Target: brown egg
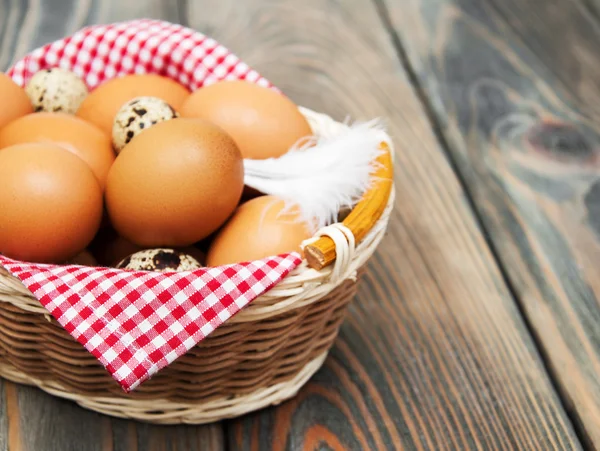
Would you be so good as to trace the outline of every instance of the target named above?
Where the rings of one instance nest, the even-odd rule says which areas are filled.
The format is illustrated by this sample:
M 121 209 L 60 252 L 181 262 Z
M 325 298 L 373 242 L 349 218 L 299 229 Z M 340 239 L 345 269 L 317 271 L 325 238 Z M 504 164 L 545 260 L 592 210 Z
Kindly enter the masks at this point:
M 110 138 L 95 126 L 81 119 L 66 113 L 55 113 L 41 112 L 22 117 L 12 122 L 0 130 L 0 148 L 8 147 L 16 144 L 37 142 L 54 143 L 78 156 L 91 168 L 103 189 L 108 172 L 115 158 Z
M 179 110 L 182 117 L 195 117 L 208 120 L 218 125 L 233 137 L 241 151 L 244 158 L 255 159 L 263 159 L 280 156 L 288 151 L 290 147 L 302 138 L 312 135 L 310 126 L 295 104 L 286 97 L 268 88 L 244 81 L 223 81 L 202 88 L 191 94 Z
M 96 125 L 104 131 L 108 136 L 112 136 L 112 131 L 114 119 L 120 108 L 128 101 L 141 96 L 148 96 L 157 97 L 164 100 L 177 111 L 189 94 L 189 90 L 178 83 L 166 77 L 152 74 L 142 74 L 140 75 L 130 75 L 110 80 L 100 85 L 89 94 L 83 102 L 76 114 L 80 117 Z
M 0 129 L 13 120 L 19 117 L 33 112 L 33 107 L 24 89 L 17 85 L 10 77 L 3 73 L 0 73 L 0 99 L 2 99 L 2 106 L 0 109 Z
M 243 163 L 239 150 L 230 136 L 213 124 L 199 119 L 188 119 L 176 118 L 156 125 L 134 138 L 121 152 L 109 172 L 106 193 L 106 205 L 113 227 L 124 237 L 141 247 L 181 247 L 191 245 L 207 236 L 223 224 L 235 209 L 243 189 Z
M 212 267 L 228 264 L 251 261 L 294 251 L 302 253 L 300 245 L 304 240 L 310 238 L 312 234 L 307 224 L 301 220 L 296 210 L 284 211 L 285 203 L 282 199 L 274 196 L 262 196 L 242 204 L 218 234 L 212 243 L 207 256 L 207 265 Z
M 86 164 L 78 157 L 53 144 L 34 143 L 17 145 L 0 150 L 0 177 L 2 189 L 0 189 L 0 210 L 2 217 L 0 224 L 0 253 L 12 258 L 36 262 L 64 262 L 74 257 L 88 246 L 99 228 L 102 212 L 102 193 L 95 177 Z

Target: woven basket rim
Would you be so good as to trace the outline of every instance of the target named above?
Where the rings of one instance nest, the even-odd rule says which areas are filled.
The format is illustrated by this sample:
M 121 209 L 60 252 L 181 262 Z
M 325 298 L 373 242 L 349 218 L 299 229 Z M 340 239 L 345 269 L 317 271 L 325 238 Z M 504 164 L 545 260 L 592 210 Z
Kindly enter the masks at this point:
M 13 382 L 37 387 L 49 394 L 55 396 L 73 401 L 84 408 L 107 415 L 115 417 L 165 425 L 184 424 L 206 424 L 226 419 L 234 418 L 271 405 L 276 405 L 296 395 L 299 390 L 321 367 L 329 353 L 325 352 L 309 362 L 291 379 L 275 386 L 265 387 L 246 395 L 216 399 L 200 405 L 192 403 L 185 403 L 175 402 L 163 399 L 139 400 L 125 400 L 99 396 L 92 397 L 72 393 L 57 381 L 44 381 L 30 376 L 8 364 L 0 364 L 0 377 L 4 378 Z

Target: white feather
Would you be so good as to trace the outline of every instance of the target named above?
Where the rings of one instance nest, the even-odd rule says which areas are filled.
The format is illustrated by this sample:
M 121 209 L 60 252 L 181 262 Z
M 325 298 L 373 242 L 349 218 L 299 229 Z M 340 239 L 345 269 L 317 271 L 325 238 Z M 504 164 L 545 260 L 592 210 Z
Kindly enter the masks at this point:
M 296 205 L 301 209 L 303 219 L 316 230 L 337 221 L 338 212 L 343 208 L 354 206 L 361 198 L 373 181 L 371 175 L 377 169 L 375 160 L 382 152 L 381 141 L 389 142 L 389 138 L 379 120 L 350 125 L 346 130 L 332 137 L 316 137 L 309 141 L 305 140 L 280 157 L 262 160 L 244 160 L 245 174 L 245 184 L 263 193 L 282 197 L 287 203 L 286 209 L 291 209 Z

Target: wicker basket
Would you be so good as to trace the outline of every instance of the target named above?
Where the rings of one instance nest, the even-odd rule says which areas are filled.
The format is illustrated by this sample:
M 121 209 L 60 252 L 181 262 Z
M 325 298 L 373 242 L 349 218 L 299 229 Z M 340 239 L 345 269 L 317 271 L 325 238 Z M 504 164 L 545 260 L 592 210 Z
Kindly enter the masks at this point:
M 182 423 L 199 424 L 237 416 L 291 398 L 321 366 L 336 337 L 347 306 L 356 292 L 356 283 L 366 262 L 373 253 L 385 232 L 394 197 L 391 182 L 376 187 L 376 192 L 357 206 L 358 214 L 346 219 L 364 223 L 373 208 L 379 208 L 380 199 L 385 199 L 379 218 L 354 249 L 350 229 L 341 222 L 319 232 L 327 236 L 335 245 L 335 262 L 319 270 L 312 269 L 306 261 L 277 286 L 232 318 L 201 343 L 132 393 L 126 395 L 96 359 L 69 335 L 49 314 L 19 281 L 0 268 L 0 376 L 16 382 L 34 385 L 54 395 L 73 400 L 82 406 L 109 415 L 159 423 Z M 345 127 L 326 116 L 302 109 L 316 134 L 336 134 Z M 307 253 L 319 253 L 320 245 L 317 241 Z
M 55 321 L 20 281 L 0 267 L 0 376 L 19 383 L 34 385 L 56 396 L 73 400 L 82 406 L 108 415 L 164 424 L 184 423 L 200 424 L 240 415 L 291 398 L 322 365 L 336 337 L 347 306 L 355 294 L 357 281 L 366 262 L 371 256 L 385 233 L 394 198 L 392 175 L 393 150 L 388 142 L 382 144 L 387 150 L 379 159 L 380 164 L 374 185 L 343 222 L 325 228 L 305 244 L 306 260 L 280 283 L 229 320 L 198 345 L 131 393 L 127 395 L 96 359 Z M 334 136 L 348 127 L 325 115 L 301 108 L 316 135 Z

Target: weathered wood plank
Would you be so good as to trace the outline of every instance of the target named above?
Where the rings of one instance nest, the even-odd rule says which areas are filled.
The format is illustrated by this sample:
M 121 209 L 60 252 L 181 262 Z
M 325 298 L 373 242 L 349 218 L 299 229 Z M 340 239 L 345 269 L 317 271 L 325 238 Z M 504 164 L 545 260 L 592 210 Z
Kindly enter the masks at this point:
M 223 427 L 220 423 L 200 427 L 188 426 L 157 426 L 122 420 L 111 420 L 114 451 L 128 451 L 132 450 L 149 451 L 157 451 L 220 450 L 224 449 Z
M 152 451 L 164 450 L 181 451 L 210 449 L 215 450 L 223 449 L 222 429 L 220 424 L 201 427 L 179 426 L 158 426 L 111 418 L 79 407 L 74 403 L 45 394 L 32 387 L 25 387 L 5 382 L 4 397 L 8 414 L 0 420 L 4 421 L 8 420 L 8 432 L 2 439 L 8 444 L 8 448 L 0 448 L 18 451 L 68 450 L 127 451 L 138 449 Z
M 584 7 L 587 7 L 589 11 L 591 14 L 595 14 L 597 18 L 600 18 L 600 0 L 582 0 Z
M 1 379 L 0 380 L 0 451 L 8 451 L 8 425 L 7 402 L 7 398 L 5 392 L 5 385 L 8 383 Z
M 548 363 L 583 434 L 596 448 L 600 448 L 600 280 L 600 175 L 598 162 L 600 153 L 600 80 L 597 76 L 600 65 L 597 43 L 600 39 L 600 28 L 595 16 L 576 1 L 531 2 L 512 0 L 411 0 L 403 3 L 387 2 L 394 27 L 424 89 L 459 169 L 475 201 L 525 312 L 547 356 Z
M 6 383 L 5 395 L 8 401 L 8 415 L 9 433 L 8 438 L 9 450 L 29 451 L 46 450 L 78 450 L 103 451 L 112 449 L 111 420 L 101 415 L 81 409 L 69 401 L 59 400 L 49 395 L 41 393 L 38 389 Z
M 276 0 L 221 1 L 218 5 L 207 0 L 189 2 L 189 24 L 215 37 L 283 89 L 294 101 L 341 119 L 386 116 L 397 146 L 397 203 L 389 233 L 372 263 L 332 354 L 325 365 L 296 398 L 282 405 L 228 423 L 230 449 L 577 449 L 578 441 L 544 370 L 517 309 L 464 198 L 464 192 L 441 151 L 422 108 L 402 68 L 370 0 Z
M 0 450 L 21 451 L 71 450 L 82 451 L 95 450 L 102 451 L 159 450 L 188 451 L 209 449 L 218 451 L 225 448 L 221 423 L 208 426 L 194 427 L 179 426 L 169 427 L 155 426 L 111 418 L 80 408 L 76 404 L 50 396 L 34 388 L 21 386 L 6 382 L 0 382 Z M 59 0 L 51 0 L 23 2 L 19 0 L 0 0 L 0 68 L 4 68 L 31 49 L 73 32 L 88 23 L 104 23 L 141 17 L 152 17 L 176 22 L 180 20 L 176 0 L 155 0 L 142 2 Z

